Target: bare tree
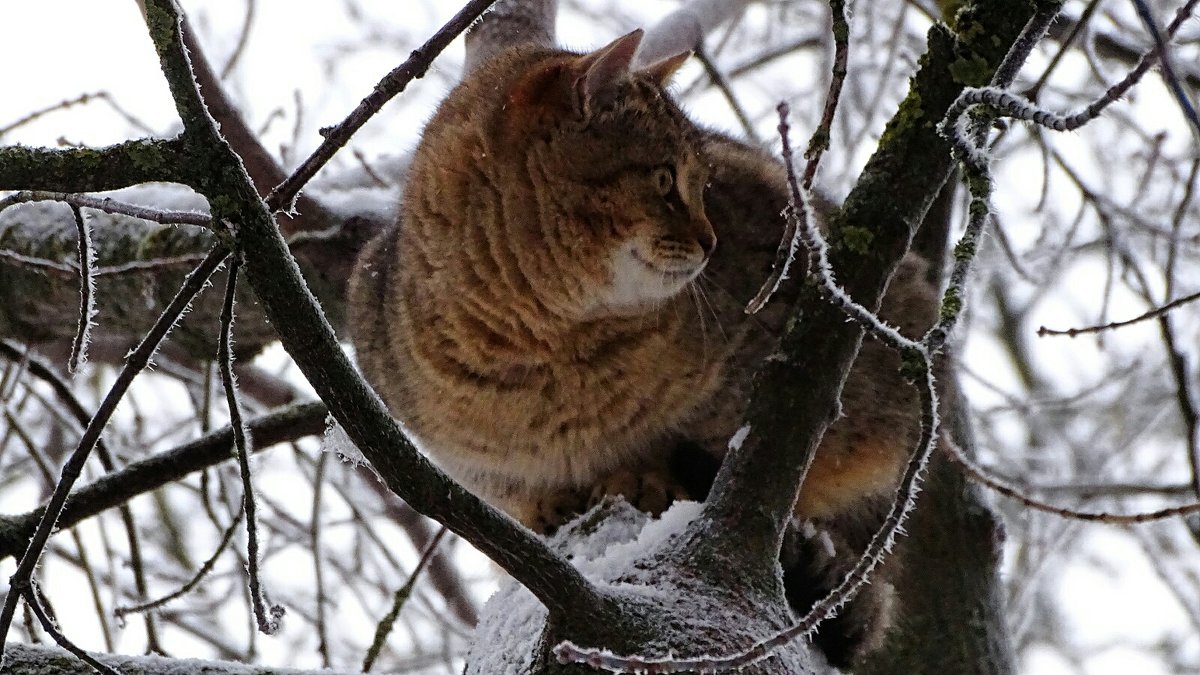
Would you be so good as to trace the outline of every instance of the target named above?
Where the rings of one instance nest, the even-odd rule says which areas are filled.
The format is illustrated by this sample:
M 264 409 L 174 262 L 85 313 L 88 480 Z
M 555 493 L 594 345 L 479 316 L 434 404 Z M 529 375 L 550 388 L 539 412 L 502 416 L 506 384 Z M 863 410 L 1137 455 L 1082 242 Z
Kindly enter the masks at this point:
M 251 664 L 276 641 L 298 641 L 314 666 L 415 671 L 450 663 L 477 629 L 467 666 L 477 673 L 528 661 L 529 672 L 678 671 L 822 672 L 825 664 L 804 640 L 883 563 L 898 563 L 896 626 L 859 672 L 1009 673 L 1040 646 L 1083 672 L 1091 655 L 1062 626 L 1068 609 L 1052 595 L 1094 548 L 1099 527 L 1160 521 L 1119 537 L 1181 611 L 1183 629 L 1141 649 L 1173 673 L 1196 667 L 1196 541 L 1193 503 L 1200 497 L 1200 437 L 1195 389 L 1196 281 L 1186 273 L 1196 244 L 1198 35 L 1185 24 L 1196 3 L 1003 0 L 955 3 L 790 3 L 702 0 L 683 4 L 648 33 L 640 59 L 695 49 L 704 71 L 679 87 L 682 101 L 785 150 L 796 180 L 791 234 L 827 274 L 807 278 L 778 358 L 764 365 L 748 418 L 753 432 L 728 459 L 698 517 L 632 558 L 577 570 L 565 548 L 628 539 L 646 517 L 613 505 L 547 543 L 460 488 L 422 457 L 355 371 L 339 344 L 345 284 L 355 252 L 391 216 L 376 209 L 335 206 L 338 181 L 395 194 L 402 163 L 358 154 L 339 178 L 313 177 L 483 12 L 492 9 L 467 38 L 467 68 L 517 41 L 554 42 L 556 11 L 627 31 L 627 2 L 471 1 L 380 81 L 303 162 L 268 150 L 228 86 L 257 11 L 251 0 L 232 57 L 220 68 L 174 0 L 146 0 L 141 6 L 183 129 L 102 148 L 0 147 L 0 252 L 0 405 L 0 495 L 21 493 L 32 507 L 0 515 L 0 559 L 15 563 L 0 618 L 5 672 L 77 672 L 80 657 L 99 672 L 168 672 L 174 660 L 113 656 L 132 622 L 149 652 L 177 655 L 182 635 L 217 657 Z M 924 432 L 886 523 L 851 574 L 806 616 L 795 617 L 778 588 L 778 553 L 796 495 L 865 331 L 900 348 L 923 400 Z M 870 314 L 909 245 L 932 261 L 933 280 L 946 288 L 939 324 L 922 341 L 899 341 Z M 470 543 L 515 579 L 480 619 L 468 574 L 447 551 L 448 532 Z M 843 202 L 824 239 L 804 225 L 802 196 L 815 184 Z M 321 401 L 310 403 L 286 377 L 250 360 L 278 340 Z M 349 605 L 378 624 L 372 640 L 346 634 L 330 615 Z M 358 447 L 371 468 L 338 464 L 304 440 L 326 431 L 328 448 Z M 108 654 L 86 654 L 69 639 L 85 613 Z M 60 568 L 79 572 L 88 598 L 74 602 L 56 584 Z M 191 191 L 146 187 L 114 199 L 92 194 L 152 183 L 178 183 Z M 238 605 L 252 625 L 236 640 L 225 617 Z M 618 576 L 670 594 L 617 589 L 603 582 Z M 998 492 L 1009 535 L 993 515 L 985 491 Z M 789 154 L 801 128 L 813 130 L 803 158 Z M 77 654 L 68 658 L 34 645 L 48 636 Z M 300 584 L 280 578 L 284 565 L 306 569 Z M 167 404 L 137 394 L 153 379 Z M 114 101 L 103 95 L 65 101 L 63 107 Z M 1003 549 L 1011 582 L 998 582 Z M 194 537 L 213 545 L 197 558 Z M 37 111 L 2 134 L 52 111 Z M 296 492 L 312 507 L 297 514 Z

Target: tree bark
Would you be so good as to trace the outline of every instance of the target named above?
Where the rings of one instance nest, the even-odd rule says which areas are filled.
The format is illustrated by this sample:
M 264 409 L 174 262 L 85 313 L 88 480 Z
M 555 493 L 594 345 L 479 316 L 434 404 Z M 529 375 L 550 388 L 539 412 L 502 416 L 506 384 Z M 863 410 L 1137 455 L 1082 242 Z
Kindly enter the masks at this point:
M 96 277 L 96 318 L 92 332 L 93 356 L 119 362 L 127 350 L 143 335 L 178 287 L 184 276 L 217 241 L 209 229 L 188 225 L 166 226 L 135 218 L 84 209 L 91 230 L 97 265 L 104 273 Z M 52 353 L 71 343 L 78 322 L 79 282 L 77 274 L 18 264 L 0 256 L 0 338 L 15 339 Z M 300 239 L 292 248 L 309 284 L 322 303 L 329 320 L 340 327 L 344 316 L 344 293 L 351 266 L 361 246 L 383 226 L 374 218 L 355 218 L 329 224 L 334 230 L 330 237 Z M 11 207 L 0 213 L 0 248 L 31 257 L 71 266 L 77 265 L 77 231 L 66 204 L 42 202 Z M 205 362 L 215 357 L 220 296 L 205 292 L 193 305 L 189 314 L 171 335 L 171 356 L 191 362 Z M 278 338 L 248 289 L 239 291 L 236 355 L 239 359 L 251 356 Z M 217 272 L 213 284 L 224 284 L 224 272 Z
M 128 656 L 94 653 L 94 657 L 125 675 L 174 675 L 185 671 L 189 675 L 351 675 L 352 671 L 347 671 L 342 674 L 332 670 L 309 671 L 294 669 L 259 667 L 230 662 L 189 660 L 183 671 L 179 659 L 156 656 Z M 64 650 L 54 647 L 12 643 L 7 646 L 5 653 L 4 675 L 77 675 L 91 670 L 83 662 Z

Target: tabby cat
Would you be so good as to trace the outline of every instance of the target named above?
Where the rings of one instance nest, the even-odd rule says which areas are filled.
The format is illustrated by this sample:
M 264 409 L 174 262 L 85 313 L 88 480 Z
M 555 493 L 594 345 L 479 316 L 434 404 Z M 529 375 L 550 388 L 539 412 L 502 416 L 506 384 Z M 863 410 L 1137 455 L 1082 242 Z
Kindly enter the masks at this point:
M 687 54 L 636 71 L 630 66 L 642 35 L 637 30 L 592 53 L 580 54 L 528 45 L 517 46 L 478 68 L 451 92 L 428 124 L 412 161 L 398 223 L 370 242 L 359 258 L 350 288 L 350 326 L 364 373 L 421 448 L 468 488 L 539 532 L 552 529 L 605 494 L 621 494 L 645 511 L 660 512 L 676 497 L 702 498 L 744 410 L 754 367 L 774 347 L 790 299 L 786 295 L 751 317 L 742 309 L 770 271 L 788 198 L 782 166 L 763 152 L 693 125 L 663 89 Z M 887 349 L 868 340 L 844 389 L 843 416 L 828 431 L 802 490 L 797 516 L 828 522 L 843 520 L 892 487 L 918 429 L 913 392 L 898 376 L 898 360 Z M 931 323 L 933 304 L 921 279 L 921 263 L 909 257 L 881 312 L 909 336 Z

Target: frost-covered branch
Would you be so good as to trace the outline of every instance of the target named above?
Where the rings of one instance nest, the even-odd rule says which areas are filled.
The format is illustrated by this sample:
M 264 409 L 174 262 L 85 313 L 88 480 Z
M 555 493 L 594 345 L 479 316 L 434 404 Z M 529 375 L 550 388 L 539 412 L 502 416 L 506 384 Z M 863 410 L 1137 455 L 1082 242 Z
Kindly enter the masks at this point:
M 237 158 L 221 138 L 198 93 L 180 37 L 180 12 L 173 0 L 146 0 L 147 22 L 190 146 L 209 160 L 202 164 L 193 164 L 187 183 L 205 195 L 221 195 L 221 200 L 211 200 L 214 220 L 229 227 L 227 234 L 245 258 L 246 276 L 286 349 L 332 413 L 390 488 L 416 509 L 440 521 L 473 544 L 532 591 L 555 615 L 576 616 L 612 608 L 610 599 L 579 574 L 577 570 L 532 533 L 471 494 L 426 460 L 415 448 L 390 413 L 353 367 L 298 269 L 269 212 L 272 199 L 260 200 Z M 431 55 L 410 59 L 410 65 L 394 71 L 359 108 L 366 117 L 395 92 L 389 86 L 410 81 L 416 63 L 427 65 Z M 442 46 L 490 3 L 471 2 L 429 42 Z M 275 192 L 276 205 L 288 203 L 310 174 L 300 171 Z M 327 139 L 341 139 L 327 151 L 331 154 L 365 119 L 352 115 Z M 328 158 L 321 149 L 313 155 L 312 172 Z
M 211 219 L 207 214 L 197 211 L 176 211 L 150 208 L 118 201 L 108 197 L 95 197 L 90 195 L 48 191 L 21 190 L 0 199 L 0 211 L 13 205 L 21 203 L 51 201 L 62 202 L 77 208 L 89 208 L 111 214 L 119 214 L 162 224 L 186 224 L 204 227 L 211 227 Z
M 944 446 L 951 457 L 972 480 L 1031 509 L 1054 515 L 1065 519 L 1119 525 L 1136 525 L 1200 513 L 1200 503 L 1192 503 L 1144 512 L 1125 514 L 1081 510 L 1057 506 L 1031 496 L 1024 490 L 995 475 L 994 471 L 980 465 L 967 456 L 958 445 L 945 439 Z
M 90 229 L 78 206 L 72 206 L 71 210 L 78 230 L 78 258 L 80 289 L 80 308 L 76 336 L 72 341 L 71 350 L 68 360 L 68 372 L 74 373 L 82 363 L 86 362 L 93 316 L 95 312 L 95 279 L 94 274 L 95 258 Z
M 849 21 L 846 14 L 845 3 L 841 0 L 830 0 L 831 30 L 835 48 L 831 76 L 821 120 L 812 135 L 805 153 L 807 162 L 802 183 L 804 192 L 811 190 L 821 159 L 829 144 L 833 121 L 840 99 L 842 87 L 848 71 L 849 37 Z M 795 228 L 796 219 L 788 218 L 786 227 L 776 254 L 771 273 L 755 296 L 747 305 L 746 312 L 754 315 L 764 307 L 787 277 L 797 251 L 798 234 Z M 798 192 L 793 198 L 801 196 Z
M 369 95 L 339 124 L 322 130 L 323 142 L 297 169 L 267 195 L 266 202 L 270 211 L 291 211 L 301 189 L 349 140 L 384 104 L 402 92 L 413 79 L 422 77 L 436 57 L 459 35 L 493 4 L 494 0 L 470 0 L 461 10 L 436 32 L 403 63 L 384 76 Z
M 125 466 L 71 492 L 64 505 L 58 524 L 60 530 L 69 528 L 108 509 L 122 505 L 137 496 L 151 492 L 198 471 L 232 460 L 233 432 L 230 427 L 224 427 L 179 446 Z M 246 421 L 251 434 L 260 441 L 254 448 L 258 451 L 280 443 L 295 441 L 308 436 L 319 434 L 324 430 L 328 409 L 320 402 L 308 402 L 282 408 Z M 21 555 L 46 510 L 43 506 L 26 513 L 0 517 L 0 559 Z
M 220 335 L 217 356 L 222 383 L 225 393 L 243 492 L 242 507 L 245 513 L 247 534 L 247 572 L 253 612 L 259 631 L 267 635 L 273 635 L 278 631 L 284 610 L 282 606 L 272 605 L 267 598 L 261 579 L 256 496 L 254 492 L 249 456 L 252 451 L 252 439 L 243 421 L 241 401 L 233 368 L 232 333 L 238 273 L 242 263 L 237 256 L 230 263 L 225 296 L 220 317 Z
M 194 297 L 205 287 L 209 278 L 228 255 L 224 249 L 217 248 L 194 270 L 150 331 L 130 356 L 89 423 L 73 452 L 62 468 L 62 475 L 45 509 L 38 527 L 23 554 L 16 571 L 10 581 L 10 588 L 0 614 L 0 658 L 2 658 L 6 638 L 14 616 L 18 599 L 31 593 L 33 574 L 65 504 L 71 489 L 80 476 L 85 462 L 97 443 L 101 433 L 135 377 L 145 368 L 167 334 L 184 313 Z
M 1165 54 L 1165 44 L 1159 35 L 1159 45 L 1144 54 L 1139 62 L 1123 79 L 1106 90 L 1104 94 L 1076 112 L 1061 114 L 1041 108 L 1028 100 L 1005 90 L 1015 76 L 1015 70 L 1004 80 L 993 82 L 990 86 L 966 88 L 947 111 L 941 126 L 965 161 L 977 165 L 983 163 L 986 151 L 975 131 L 983 125 L 982 120 L 967 121 L 968 111 L 981 105 L 991 108 L 990 118 L 1005 117 L 1030 122 L 1055 131 L 1073 131 L 1083 126 L 1099 116 L 1102 111 L 1125 95 Z M 1190 17 L 1200 0 L 1188 0 L 1178 11 L 1166 31 L 1167 39 L 1171 39 L 1185 20 Z M 1189 113 L 1185 104 L 1185 111 L 1191 123 L 1196 115 L 1194 109 Z M 1200 133 L 1200 125 L 1195 132 Z

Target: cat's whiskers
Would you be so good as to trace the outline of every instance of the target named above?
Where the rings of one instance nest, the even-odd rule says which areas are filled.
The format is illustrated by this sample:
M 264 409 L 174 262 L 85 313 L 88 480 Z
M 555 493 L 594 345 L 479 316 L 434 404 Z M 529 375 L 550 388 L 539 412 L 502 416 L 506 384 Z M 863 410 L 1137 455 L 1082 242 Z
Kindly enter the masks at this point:
M 709 352 L 708 348 L 709 346 L 708 339 L 707 324 L 701 302 L 701 295 L 702 291 L 696 283 L 689 283 L 686 288 L 693 305 L 696 311 L 701 335 L 701 344 L 705 360 L 707 360 Z
M 704 284 L 717 285 L 711 278 L 706 271 L 702 271 L 690 285 L 694 287 L 700 299 L 711 315 L 723 342 L 728 342 L 729 338 L 721 321 L 720 315 L 717 311 L 704 287 Z
M 703 280 L 730 302 L 738 303 L 738 307 L 745 307 L 746 300 L 741 300 L 711 277 L 703 274 Z M 749 322 L 759 329 L 765 332 L 772 332 L 772 329 L 765 324 L 759 314 L 748 314 L 746 317 Z

